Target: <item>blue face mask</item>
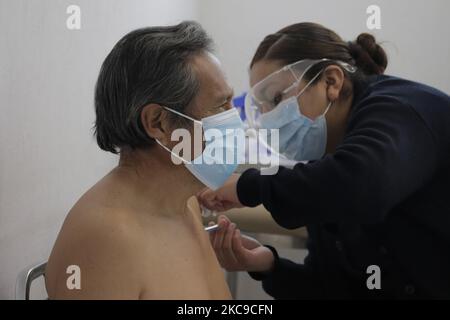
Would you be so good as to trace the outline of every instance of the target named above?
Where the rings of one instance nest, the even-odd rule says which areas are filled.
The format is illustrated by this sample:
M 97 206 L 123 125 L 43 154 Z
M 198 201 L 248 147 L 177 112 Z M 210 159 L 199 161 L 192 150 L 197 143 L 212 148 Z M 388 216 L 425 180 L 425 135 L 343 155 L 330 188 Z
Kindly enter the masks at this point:
M 244 126 L 237 109 L 233 108 L 224 112 L 208 117 L 204 118 L 200 121 L 166 107 L 165 109 L 202 125 L 205 141 L 205 148 L 200 156 L 191 161 L 187 161 L 172 152 L 172 151 L 156 139 L 157 143 L 176 157 L 182 160 L 187 169 L 200 181 L 209 188 L 215 190 L 222 186 L 226 181 L 235 171 L 240 162 L 241 164 L 245 157 L 245 143 Z
M 289 98 L 278 104 L 274 109 L 269 112 L 262 114 L 260 120 L 260 127 L 266 129 L 279 129 L 279 151 L 289 159 L 300 161 L 316 160 L 321 158 L 325 152 L 327 140 L 327 128 L 325 116 L 331 105 L 330 103 L 324 113 L 314 120 L 311 119 L 301 114 L 298 102 L 297 95 Z

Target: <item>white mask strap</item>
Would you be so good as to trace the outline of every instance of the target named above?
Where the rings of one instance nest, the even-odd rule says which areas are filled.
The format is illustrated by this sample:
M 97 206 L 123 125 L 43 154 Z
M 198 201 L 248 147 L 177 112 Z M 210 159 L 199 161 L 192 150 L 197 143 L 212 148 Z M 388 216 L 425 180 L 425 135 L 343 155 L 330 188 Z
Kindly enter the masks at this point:
M 296 96 L 298 97 L 299 96 L 320 76 L 318 75 L 321 75 L 324 70 L 323 68 L 322 70 L 315 75 L 307 84 Z
M 190 164 L 191 162 L 184 159 L 178 155 L 176 154 L 171 150 L 160 142 L 158 139 L 155 139 L 158 144 L 167 151 L 173 156 L 177 158 L 181 161 L 186 164 Z M 163 108 L 180 116 L 199 124 L 202 125 L 202 121 L 197 120 L 182 113 L 172 109 L 168 107 L 163 107 Z
M 329 110 L 333 102 L 330 101 L 330 102 L 325 111 L 323 114 L 323 116 L 325 116 Z
M 197 120 L 182 113 L 167 107 L 163 107 L 163 108 L 180 116 L 190 120 L 196 123 L 201 124 L 202 124 L 202 121 L 198 120 Z
M 167 151 L 173 156 L 177 158 L 181 161 L 186 164 L 190 164 L 191 162 L 184 159 L 178 155 L 174 153 L 174 152 L 164 145 L 157 139 L 154 140 L 161 146 L 161 147 Z

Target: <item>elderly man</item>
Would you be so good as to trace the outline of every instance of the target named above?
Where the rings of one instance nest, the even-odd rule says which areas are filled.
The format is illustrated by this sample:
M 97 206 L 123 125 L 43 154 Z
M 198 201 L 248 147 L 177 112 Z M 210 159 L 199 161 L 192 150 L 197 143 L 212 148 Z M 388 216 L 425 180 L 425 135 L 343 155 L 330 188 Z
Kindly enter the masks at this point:
M 198 204 L 194 198 L 186 205 L 188 199 L 202 189 L 208 177 L 200 182 L 197 175 L 186 165 L 174 165 L 170 152 L 176 143 L 171 138 L 171 133 L 179 127 L 194 133 L 194 122 L 185 118 L 201 119 L 218 114 L 231 114 L 232 91 L 226 81 L 217 59 L 211 52 L 211 40 L 196 22 L 184 22 L 175 26 L 143 28 L 129 33 L 118 42 L 104 61 L 97 83 L 95 97 L 96 119 L 95 128 L 98 145 L 103 150 L 121 154 L 118 165 L 83 195 L 70 211 L 59 234 L 48 262 L 46 273 L 46 286 L 50 299 L 230 299 L 230 294 L 222 272 L 201 221 Z M 67 268 L 73 265 L 79 266 L 81 282 L 78 288 L 67 287 Z

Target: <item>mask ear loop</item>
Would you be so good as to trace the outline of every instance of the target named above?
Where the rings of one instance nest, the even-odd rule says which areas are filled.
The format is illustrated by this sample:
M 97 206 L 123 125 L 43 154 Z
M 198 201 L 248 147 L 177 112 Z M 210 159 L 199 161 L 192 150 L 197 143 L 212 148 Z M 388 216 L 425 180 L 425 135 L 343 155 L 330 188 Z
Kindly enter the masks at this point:
M 331 100 L 323 114 L 321 115 L 325 116 L 329 110 L 333 103 Z
M 299 97 L 314 81 L 321 75 L 324 70 L 323 68 L 322 70 L 315 75 L 306 85 L 296 96 L 297 97 Z M 283 95 L 284 94 L 290 90 L 300 82 L 300 78 L 299 80 L 298 80 L 291 86 L 283 91 Z
M 191 161 L 188 161 L 176 154 L 166 146 L 161 143 L 158 139 L 155 139 L 155 140 L 161 147 L 167 151 L 173 156 L 175 157 L 185 164 L 191 164 Z
M 155 139 L 156 142 L 164 149 L 170 153 L 170 154 L 178 159 L 185 164 L 191 164 L 191 161 L 186 160 L 178 155 L 176 154 L 166 146 L 161 143 L 158 139 Z M 165 109 L 178 115 L 194 122 L 195 123 L 202 125 L 202 121 L 195 119 L 182 113 L 172 109 L 168 107 L 162 107 Z
M 202 123 L 202 121 L 195 119 L 182 113 L 172 109 L 168 107 L 163 107 L 163 108 L 180 116 L 192 121 L 201 125 Z
M 315 75 L 306 85 L 296 96 L 297 97 L 298 97 L 314 82 L 322 73 L 325 69 L 323 69 Z M 323 116 L 325 116 L 329 110 L 332 105 L 333 102 L 331 100 L 326 109 L 322 115 Z M 283 94 L 287 91 L 291 89 L 292 87 L 296 85 L 297 84 L 293 84 L 290 88 L 286 89 L 283 92 Z M 300 81 L 299 79 L 297 82 Z
M 330 101 L 330 102 L 327 107 L 323 114 L 321 115 L 324 116 L 325 116 L 329 110 L 333 103 L 333 101 Z

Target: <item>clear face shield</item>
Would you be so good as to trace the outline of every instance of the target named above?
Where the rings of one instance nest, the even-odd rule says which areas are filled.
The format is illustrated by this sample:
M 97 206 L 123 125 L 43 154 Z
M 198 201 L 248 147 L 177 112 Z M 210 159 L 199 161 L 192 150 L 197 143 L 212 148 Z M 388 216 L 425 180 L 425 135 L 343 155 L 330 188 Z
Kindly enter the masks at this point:
M 297 98 L 319 77 L 327 66 L 335 64 L 341 67 L 349 73 L 354 73 L 356 68 L 345 62 L 326 59 L 318 60 L 303 60 L 287 65 L 276 71 L 254 85 L 248 93 L 245 100 L 245 109 L 246 117 L 250 127 L 259 130 L 263 129 L 270 130 L 279 130 L 279 145 L 274 146 L 274 142 L 269 140 L 270 134 L 266 135 L 267 139 L 264 139 L 264 135 L 259 135 L 259 141 L 274 153 L 278 153 L 288 159 L 301 161 L 306 160 L 312 160 L 319 151 L 311 152 L 298 150 L 309 144 L 314 144 L 314 140 L 305 142 L 302 140 L 310 140 L 317 129 L 313 127 L 316 120 L 303 116 L 301 108 L 298 104 Z M 321 122 L 321 131 L 326 130 Z M 308 150 L 312 148 L 307 146 Z
M 313 82 L 318 78 L 325 67 L 333 63 L 337 64 L 350 73 L 354 73 L 356 68 L 347 63 L 340 61 L 334 61 L 329 59 L 311 60 L 302 60 L 286 66 L 271 74 L 253 86 L 246 96 L 245 105 L 246 118 L 247 118 L 250 126 L 254 128 L 260 128 L 259 121 L 262 114 L 267 113 L 275 109 L 279 103 L 295 95 L 299 95 Z M 307 73 L 318 66 L 320 69 L 312 77 L 309 81 L 302 81 Z M 323 64 L 323 68 L 319 67 Z

